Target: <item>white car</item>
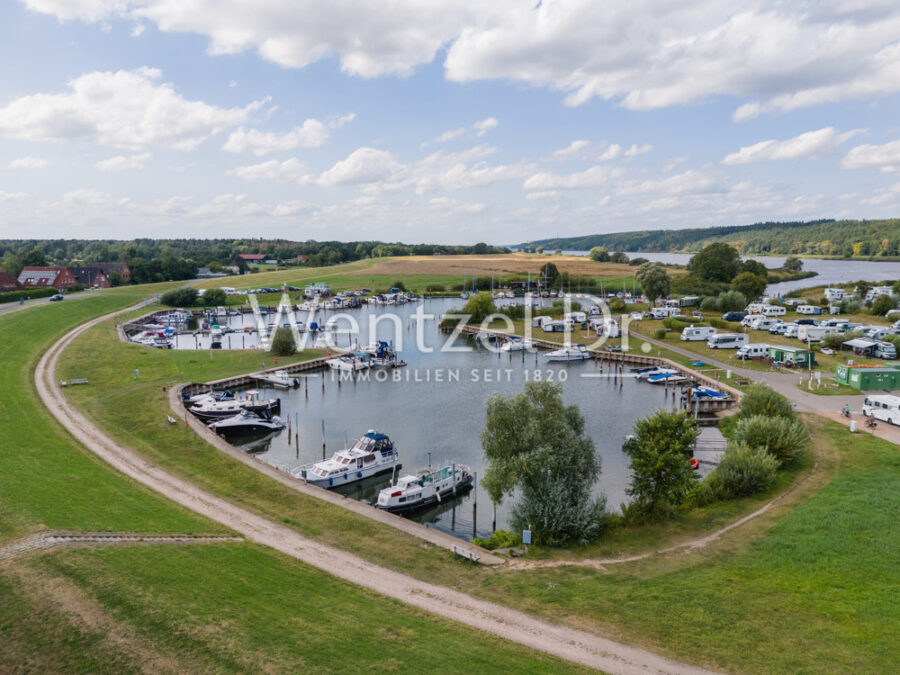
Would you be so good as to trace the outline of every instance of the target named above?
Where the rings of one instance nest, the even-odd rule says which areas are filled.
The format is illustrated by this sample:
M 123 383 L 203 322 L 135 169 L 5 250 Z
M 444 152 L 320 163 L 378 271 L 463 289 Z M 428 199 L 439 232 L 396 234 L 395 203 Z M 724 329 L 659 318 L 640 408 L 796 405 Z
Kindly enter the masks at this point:
M 643 318 L 643 314 L 640 312 L 635 311 L 630 313 L 630 319 L 633 321 L 641 321 Z

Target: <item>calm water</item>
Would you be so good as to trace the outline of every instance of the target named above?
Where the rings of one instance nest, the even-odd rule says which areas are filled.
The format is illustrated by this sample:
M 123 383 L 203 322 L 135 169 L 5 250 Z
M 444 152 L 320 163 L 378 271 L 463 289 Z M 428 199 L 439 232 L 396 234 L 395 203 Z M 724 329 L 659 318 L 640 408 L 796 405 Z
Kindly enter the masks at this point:
M 810 278 L 770 285 L 767 289 L 769 293 L 780 295 L 794 289 L 822 285 L 845 283 L 862 280 L 873 281 L 895 281 L 900 279 L 900 262 L 880 262 L 845 260 L 828 260 L 803 258 L 803 269 L 817 272 L 818 276 Z M 671 253 L 626 252 L 629 258 L 643 257 L 653 262 L 686 265 L 693 254 Z M 770 268 L 777 269 L 783 265 L 786 257 L 748 256 Z M 576 255 L 588 255 L 586 251 L 566 251 L 565 253 Z
M 424 332 L 426 347 L 435 348 L 434 353 L 421 353 L 415 346 L 415 330 L 409 319 L 417 305 L 412 304 L 373 310 L 363 309 L 349 312 L 358 320 L 366 345 L 370 318 L 390 311 L 400 318 L 403 342 L 401 356 L 409 366 L 385 372 L 388 381 L 372 380 L 340 383 L 331 370 L 307 378 L 308 387 L 287 391 L 263 390 L 269 395 L 282 397 L 282 417 L 300 423 L 299 449 L 289 440 L 287 430 L 242 446 L 275 466 L 290 468 L 322 459 L 323 423 L 326 451 L 329 456 L 373 427 L 389 435 L 397 445 L 406 472 L 412 473 L 431 464 L 436 467 L 452 463 L 467 464 L 481 476 L 485 473 L 479 436 L 485 422 L 485 400 L 494 393 L 509 395 L 520 392 L 527 378 L 534 378 L 536 369 L 545 378 L 562 379 L 565 402 L 578 405 L 604 466 L 595 491 L 607 495 L 609 507 L 615 509 L 626 500 L 625 490 L 629 480 L 629 463 L 620 448 L 635 419 L 673 402 L 664 389 L 628 378 L 580 377 L 601 374 L 601 368 L 594 362 L 550 365 L 543 356 L 515 354 L 499 356 L 486 350 L 450 353 L 438 351 L 446 338 L 437 329 L 436 321 L 429 322 Z M 416 517 L 429 525 L 467 538 L 473 536 L 473 493 Z M 477 491 L 477 533 L 484 537 L 491 532 L 491 503 L 479 485 Z M 350 492 L 354 497 L 373 500 L 390 479 L 373 479 Z M 427 300 L 424 310 L 439 317 L 446 310 L 461 306 L 461 300 Z M 497 528 L 507 526 L 509 499 L 497 509 Z M 386 321 L 376 327 L 380 339 L 397 340 Z

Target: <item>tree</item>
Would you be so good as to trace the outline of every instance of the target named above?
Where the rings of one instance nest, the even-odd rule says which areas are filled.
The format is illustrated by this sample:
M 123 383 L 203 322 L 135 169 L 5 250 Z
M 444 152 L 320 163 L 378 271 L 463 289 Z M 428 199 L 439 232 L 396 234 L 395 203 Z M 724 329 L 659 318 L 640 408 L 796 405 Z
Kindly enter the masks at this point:
M 744 272 L 749 272 L 767 279 L 768 276 L 768 269 L 761 263 L 755 260 L 749 259 L 742 263 L 741 270 Z
M 48 263 L 46 256 L 39 248 L 34 248 L 23 255 L 22 262 L 24 266 L 46 266 Z
M 658 263 L 646 263 L 639 268 L 635 276 L 639 284 L 644 295 L 646 295 L 652 306 L 656 299 L 663 297 L 667 297 L 671 292 L 671 279 L 664 266 Z
M 488 399 L 486 425 L 480 436 L 488 466 L 482 485 L 496 504 L 519 489 L 520 498 L 512 511 L 512 524 L 515 529 L 531 529 L 535 542 L 553 546 L 572 541 L 584 543 L 598 535 L 603 525 L 605 500 L 592 500 L 591 491 L 600 472 L 600 462 L 591 439 L 584 433 L 584 419 L 577 407 L 563 405 L 561 385 L 547 382 L 527 382 L 522 394 L 507 398 L 496 394 Z
M 787 272 L 794 273 L 798 273 L 802 270 L 803 264 L 802 260 L 794 256 L 788 256 L 785 260 L 784 264 L 782 265 L 782 269 Z
M 609 252 L 607 248 L 603 246 L 599 246 L 591 248 L 589 255 L 591 259 L 596 262 L 607 262 L 610 260 L 610 256 Z
M 719 294 L 717 302 L 719 311 L 725 312 L 740 311 L 746 307 L 747 303 L 747 298 L 741 293 L 737 291 L 726 291 Z
M 197 289 L 190 287 L 182 287 L 184 288 L 173 289 L 162 294 L 159 301 L 164 305 L 172 307 L 189 307 L 197 305 L 198 293 Z
M 224 306 L 227 301 L 227 296 L 224 290 L 220 288 L 214 288 L 212 289 L 207 289 L 202 296 L 202 301 L 205 306 Z
M 296 346 L 291 328 L 279 327 L 274 334 L 271 345 L 271 353 L 277 356 L 288 356 L 293 355 L 296 351 Z
M 634 498 L 633 507 L 640 515 L 652 518 L 665 517 L 686 498 L 697 477 L 689 463 L 698 434 L 697 421 L 686 411 L 672 412 L 665 409 L 634 422 L 634 435 L 627 439 L 622 449 L 631 458 L 632 480 L 627 493 Z
M 496 308 L 494 304 L 492 296 L 489 292 L 478 292 L 470 297 L 463 309 L 462 313 L 471 315 L 469 323 L 480 323 L 488 316 L 496 312 Z
M 610 261 L 615 263 L 624 264 L 628 264 L 629 260 L 626 254 L 622 251 L 618 251 L 610 254 Z
M 739 416 L 743 418 L 760 415 L 785 417 L 793 420 L 795 416 L 791 404 L 788 400 L 765 385 L 755 385 L 746 389 L 741 400 Z
M 765 291 L 768 284 L 766 277 L 759 276 L 751 272 L 741 272 L 731 281 L 731 289 L 744 295 L 748 300 L 753 301 L 757 300 Z
M 739 272 L 741 265 L 739 253 L 734 247 L 725 243 L 718 242 L 706 246 L 699 252 L 692 257 L 688 264 L 688 269 L 703 280 L 710 281 L 730 282 Z
M 124 285 L 125 281 L 121 273 L 117 270 L 111 270 L 109 277 L 110 285 L 114 287 Z
M 895 297 L 891 295 L 879 295 L 874 300 L 872 304 L 871 310 L 874 315 L 883 316 L 887 314 L 887 312 L 897 307 L 897 301 Z
M 558 269 L 554 263 L 548 262 L 543 265 L 540 269 L 540 273 L 542 278 L 546 279 L 546 283 L 549 287 L 554 284 L 559 275 Z
M 732 435 L 733 441 L 747 446 L 751 448 L 762 448 L 782 463 L 789 464 L 797 460 L 809 445 L 810 441 L 810 436 L 805 426 L 797 420 L 781 416 L 754 415 L 749 417 L 744 417 L 738 421 Z

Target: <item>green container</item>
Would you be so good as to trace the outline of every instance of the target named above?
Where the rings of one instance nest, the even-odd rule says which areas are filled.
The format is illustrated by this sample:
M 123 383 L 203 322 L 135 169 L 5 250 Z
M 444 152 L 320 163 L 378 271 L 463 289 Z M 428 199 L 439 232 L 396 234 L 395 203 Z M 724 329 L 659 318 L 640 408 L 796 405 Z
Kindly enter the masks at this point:
M 889 367 L 858 367 L 843 365 L 838 365 L 836 371 L 836 382 L 861 391 L 882 390 L 893 390 L 900 389 L 900 369 Z

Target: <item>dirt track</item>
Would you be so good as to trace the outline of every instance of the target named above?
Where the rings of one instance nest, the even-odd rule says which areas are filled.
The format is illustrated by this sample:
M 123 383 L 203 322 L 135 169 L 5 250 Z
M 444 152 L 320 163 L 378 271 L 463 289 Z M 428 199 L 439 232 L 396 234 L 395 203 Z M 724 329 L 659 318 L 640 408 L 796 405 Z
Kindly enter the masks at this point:
M 190 482 L 169 474 L 131 450 L 116 443 L 88 420 L 65 399 L 55 378 L 58 357 L 70 342 L 87 329 L 108 318 L 95 319 L 69 332 L 46 352 L 36 367 L 35 378 L 38 393 L 52 414 L 86 447 L 116 469 L 171 500 L 232 529 L 250 540 L 270 547 L 345 580 L 421 609 L 569 661 L 613 673 L 701 673 L 702 669 L 673 661 L 648 651 L 619 643 L 581 631 L 548 623 L 521 612 L 475 598 L 442 586 L 431 584 L 374 564 L 340 550 L 309 540 L 292 530 L 236 506 L 199 488 Z

